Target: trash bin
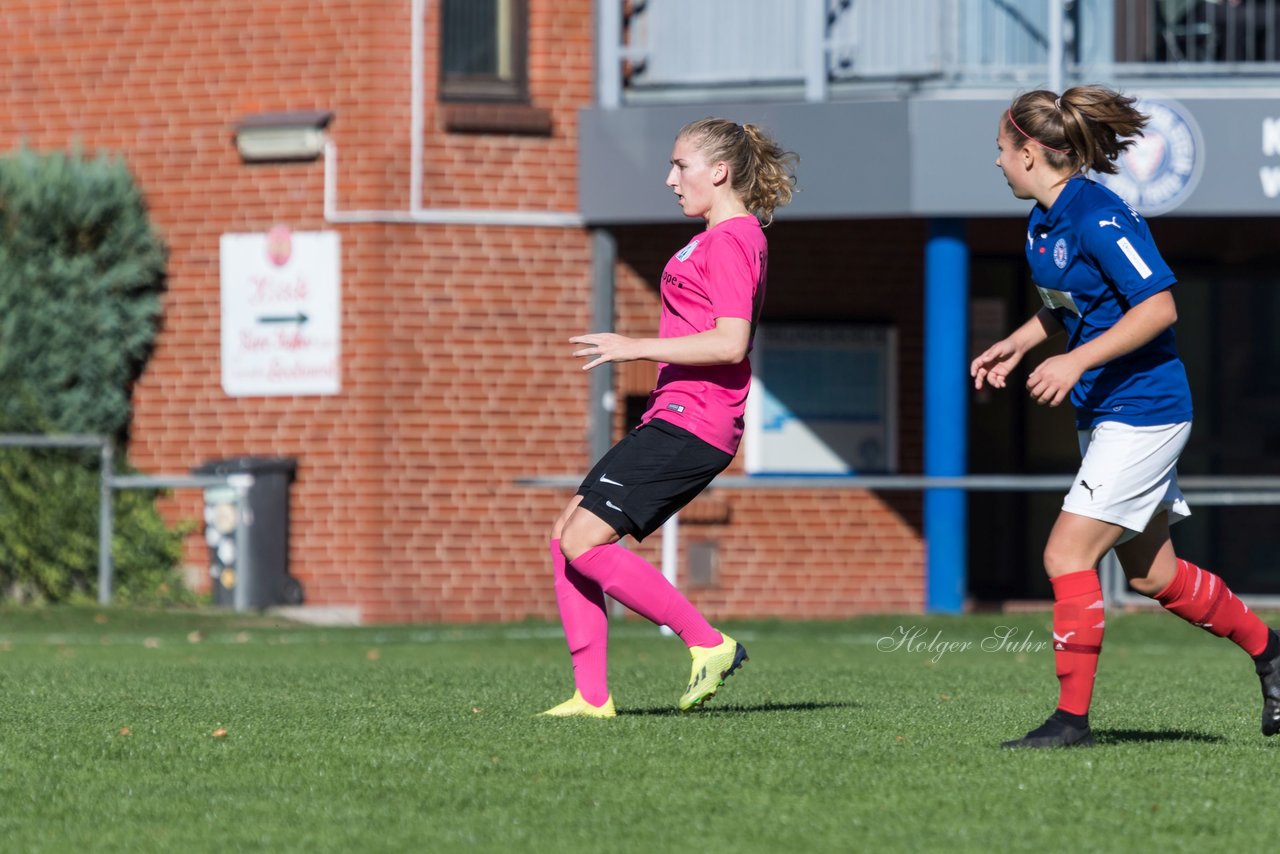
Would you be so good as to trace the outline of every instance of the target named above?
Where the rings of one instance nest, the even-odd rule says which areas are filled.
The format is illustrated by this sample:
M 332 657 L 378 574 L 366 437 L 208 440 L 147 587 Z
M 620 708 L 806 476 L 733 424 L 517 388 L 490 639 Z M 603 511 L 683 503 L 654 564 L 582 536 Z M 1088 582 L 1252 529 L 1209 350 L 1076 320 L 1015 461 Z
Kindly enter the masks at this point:
M 296 605 L 304 601 L 301 582 L 289 575 L 289 491 L 297 470 L 296 459 L 280 457 L 242 457 L 208 462 L 192 470 L 194 474 L 228 476 L 229 485 L 208 487 L 204 490 L 206 542 L 208 546 L 214 603 L 239 610 L 264 608 L 279 604 Z

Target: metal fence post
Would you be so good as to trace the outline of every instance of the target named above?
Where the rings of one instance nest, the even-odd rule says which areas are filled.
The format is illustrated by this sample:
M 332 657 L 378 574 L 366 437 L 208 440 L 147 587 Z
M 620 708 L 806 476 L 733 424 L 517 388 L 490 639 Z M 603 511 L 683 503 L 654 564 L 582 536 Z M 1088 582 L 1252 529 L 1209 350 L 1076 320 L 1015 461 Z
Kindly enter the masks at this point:
M 114 440 L 109 437 L 103 437 L 100 449 L 100 479 L 98 597 L 99 604 L 105 606 L 111 604 L 113 579 L 112 548 L 114 515 L 113 514 L 113 492 L 112 487 L 114 452 Z
M 677 586 L 677 580 L 679 529 L 679 512 L 671 515 L 661 526 L 661 567 L 663 575 L 673 587 Z M 663 624 L 660 628 L 660 633 L 667 636 L 675 634 L 668 626 Z
M 622 0 L 596 0 L 597 25 L 595 34 L 596 64 L 597 77 L 596 86 L 597 104 L 604 109 L 616 109 L 621 105 L 623 88 L 621 46 L 624 10 Z
M 1064 41 L 1065 7 L 1064 0 L 1048 0 L 1047 45 L 1047 63 L 1048 89 L 1058 95 L 1063 91 L 1066 54 Z
M 254 572 L 250 543 L 250 530 L 255 521 L 253 511 L 249 499 L 249 494 L 254 482 L 253 476 L 246 474 L 233 474 L 226 478 L 226 483 L 235 489 L 237 522 L 235 537 L 236 565 L 233 598 L 233 611 L 240 612 L 249 610 L 250 594 L 250 586 L 254 581 Z
M 616 240 L 611 232 L 603 227 L 591 230 L 592 332 L 613 332 L 615 328 L 615 266 L 617 254 Z M 590 402 L 589 423 L 589 445 L 592 460 L 597 460 L 605 454 L 613 444 L 613 416 L 617 405 L 614 384 L 615 375 L 614 364 L 609 362 L 595 368 L 589 375 Z
M 100 457 L 99 516 L 98 533 L 98 603 L 104 606 L 112 603 L 114 583 L 114 568 L 112 550 L 114 531 L 114 496 L 117 491 L 131 489 L 201 488 L 215 486 L 230 486 L 236 490 L 238 527 L 237 548 L 245 556 L 243 566 L 238 565 L 246 578 L 252 577 L 248 547 L 248 527 L 253 524 L 253 513 L 248 500 L 248 493 L 254 482 L 252 474 L 240 474 L 227 476 L 149 475 L 115 475 L 114 470 L 115 445 L 112 437 L 97 435 L 0 434 L 0 448 L 98 449 Z M 248 609 L 247 590 L 242 592 L 243 585 L 237 585 L 236 611 Z
M 802 13 L 804 17 L 804 48 L 806 60 L 804 66 L 805 90 L 805 101 L 812 103 L 826 102 L 829 93 L 828 68 L 828 16 L 827 5 L 824 0 L 809 0 L 804 6 Z

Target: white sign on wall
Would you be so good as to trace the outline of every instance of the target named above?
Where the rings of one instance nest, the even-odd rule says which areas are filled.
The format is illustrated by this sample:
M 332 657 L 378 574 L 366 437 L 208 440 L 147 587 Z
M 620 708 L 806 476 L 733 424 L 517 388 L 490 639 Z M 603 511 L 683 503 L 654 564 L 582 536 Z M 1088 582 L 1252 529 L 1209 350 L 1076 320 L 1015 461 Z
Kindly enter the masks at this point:
M 754 375 L 745 413 L 744 460 L 747 474 L 834 475 L 889 473 L 897 471 L 896 329 L 877 325 L 806 323 L 765 323 L 756 330 L 751 358 Z
M 295 232 L 278 225 L 266 233 L 224 234 L 221 238 L 221 357 L 223 390 L 230 396 L 332 395 L 340 391 L 340 241 L 337 232 Z

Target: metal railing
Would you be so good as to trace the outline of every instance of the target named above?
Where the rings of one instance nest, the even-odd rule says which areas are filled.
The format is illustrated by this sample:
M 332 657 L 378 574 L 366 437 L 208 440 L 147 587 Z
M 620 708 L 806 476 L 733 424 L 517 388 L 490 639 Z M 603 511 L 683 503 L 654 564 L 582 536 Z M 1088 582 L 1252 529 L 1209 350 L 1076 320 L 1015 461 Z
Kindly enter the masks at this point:
M 1119 4 L 1116 13 L 1116 61 L 1121 62 L 1146 63 L 1174 63 L 1185 73 L 1191 70 L 1242 73 L 1252 69 L 1242 67 L 1260 63 L 1280 63 L 1280 0 L 1149 0 L 1145 2 Z
M 873 83 L 952 88 L 1045 82 L 1048 66 L 1059 64 L 1076 77 L 1193 78 L 1208 80 L 1231 78 L 1231 84 L 1272 83 L 1280 67 L 1280 0 L 799 0 L 783 3 L 772 0 L 616 0 L 619 10 L 606 0 L 600 19 L 601 77 L 612 82 L 600 93 L 603 106 L 615 106 L 625 100 L 665 100 L 707 90 L 802 91 L 807 101 L 825 100 L 832 86 Z
M 1073 475 L 986 475 L 940 476 L 907 475 L 796 476 L 726 476 L 715 479 L 709 488 L 737 490 L 805 489 L 811 490 L 912 491 L 960 489 L 969 492 L 1059 492 L 1065 494 L 1072 485 Z M 1187 475 L 1178 477 L 1179 486 L 1191 506 L 1280 506 L 1280 476 Z M 1129 589 L 1123 572 L 1113 552 L 1108 552 L 1099 566 L 1100 580 L 1109 608 L 1156 604 L 1151 599 Z M 679 518 L 678 512 L 662 526 L 661 557 L 663 575 L 674 584 L 677 577 Z M 519 477 L 514 484 L 531 488 L 575 488 L 582 483 L 582 474 Z M 1280 596 L 1245 593 L 1241 597 L 1254 607 L 1280 607 Z
M 113 598 L 114 569 L 112 546 L 114 531 L 113 497 L 116 491 L 135 489 L 168 489 L 228 487 L 235 491 L 237 573 L 244 579 L 250 578 L 248 538 L 253 515 L 248 512 L 248 492 L 254 481 L 253 476 L 244 472 L 225 475 L 117 475 L 114 470 L 115 449 L 114 442 L 110 437 L 95 435 L 0 434 L 0 448 L 98 449 L 100 461 L 98 579 L 98 603 L 109 606 Z M 234 589 L 234 610 L 246 610 L 249 584 L 237 583 Z

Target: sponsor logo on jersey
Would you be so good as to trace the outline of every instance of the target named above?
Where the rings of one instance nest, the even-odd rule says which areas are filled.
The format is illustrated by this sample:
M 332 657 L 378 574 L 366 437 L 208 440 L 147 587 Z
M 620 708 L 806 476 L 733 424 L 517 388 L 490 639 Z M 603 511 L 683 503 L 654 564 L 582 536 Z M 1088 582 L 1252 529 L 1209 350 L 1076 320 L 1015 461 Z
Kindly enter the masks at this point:
M 678 261 L 683 262 L 689 258 L 695 250 L 699 244 L 699 240 L 695 239 L 675 254 L 675 257 Z
M 1141 256 L 1136 249 L 1130 242 L 1127 237 L 1122 237 L 1117 242 L 1117 244 L 1144 281 L 1152 275 L 1152 271 Z
M 1140 99 L 1134 106 L 1151 117 L 1142 136 L 1133 137 L 1134 143 L 1116 161 L 1118 172 L 1113 175 L 1096 175 L 1097 180 L 1113 191 L 1140 213 L 1149 216 L 1171 211 L 1186 201 L 1197 185 L 1204 167 L 1204 144 L 1201 132 L 1190 113 L 1176 101 L 1165 99 Z

